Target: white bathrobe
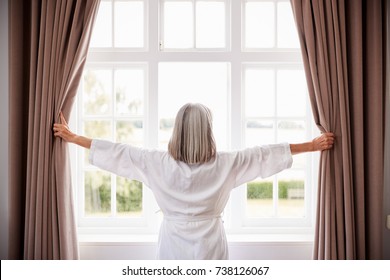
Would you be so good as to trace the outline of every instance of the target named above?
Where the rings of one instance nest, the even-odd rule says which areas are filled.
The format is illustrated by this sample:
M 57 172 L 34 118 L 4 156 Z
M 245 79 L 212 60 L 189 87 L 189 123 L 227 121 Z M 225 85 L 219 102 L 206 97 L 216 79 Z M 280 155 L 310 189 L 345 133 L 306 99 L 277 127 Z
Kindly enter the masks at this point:
M 157 259 L 228 259 L 228 248 L 221 215 L 227 202 L 232 189 L 258 177 L 267 177 L 290 167 L 292 163 L 291 149 L 287 143 L 250 148 L 233 152 L 218 152 L 214 159 L 204 164 L 187 164 L 173 159 L 168 152 L 164 151 L 142 149 L 128 145 L 99 140 L 93 140 L 91 146 L 90 163 L 98 167 L 124 177 L 141 181 L 152 190 L 158 204 L 164 215 L 159 234 Z

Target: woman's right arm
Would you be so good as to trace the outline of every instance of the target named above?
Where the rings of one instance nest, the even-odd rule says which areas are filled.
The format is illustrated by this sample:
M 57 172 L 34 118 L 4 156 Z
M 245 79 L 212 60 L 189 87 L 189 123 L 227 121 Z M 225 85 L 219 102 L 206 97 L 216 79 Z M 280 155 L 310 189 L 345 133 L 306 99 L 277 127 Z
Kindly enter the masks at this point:
M 310 142 L 301 143 L 295 144 L 290 144 L 290 148 L 292 155 L 295 155 L 301 153 L 309 152 L 313 152 L 327 150 L 331 149 L 333 146 L 335 138 L 334 134 L 330 132 L 326 133 L 324 133 L 319 136 L 315 138 Z
M 55 123 L 53 127 L 54 132 L 54 136 L 62 138 L 64 141 L 76 144 L 82 147 L 89 149 L 91 148 L 92 139 L 88 138 L 89 137 L 80 136 L 76 134 L 71 131 L 70 130 L 66 121 L 61 111 L 60 116 L 60 123 Z

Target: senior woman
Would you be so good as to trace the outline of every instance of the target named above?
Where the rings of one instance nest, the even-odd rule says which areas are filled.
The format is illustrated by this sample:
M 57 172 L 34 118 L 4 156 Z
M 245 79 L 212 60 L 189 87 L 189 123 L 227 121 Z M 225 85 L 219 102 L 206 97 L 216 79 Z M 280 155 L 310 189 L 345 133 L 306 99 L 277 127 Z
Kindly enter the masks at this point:
M 232 152 L 217 152 L 212 129 L 212 116 L 210 110 L 202 104 L 185 104 L 177 114 L 173 131 L 168 147 L 168 151 L 142 149 L 128 145 L 84 137 L 71 132 L 62 114 L 60 123 L 54 124 L 54 135 L 66 141 L 90 149 L 90 163 L 98 167 L 127 178 L 141 181 L 151 189 L 164 216 L 160 229 L 157 254 L 157 259 L 228 259 L 228 248 L 221 215 L 227 202 L 232 189 L 258 177 L 267 177 L 292 166 L 292 155 L 299 153 L 320 151 L 332 148 L 334 141 L 334 133 L 325 133 L 309 142 L 294 144 L 285 143 L 254 147 Z

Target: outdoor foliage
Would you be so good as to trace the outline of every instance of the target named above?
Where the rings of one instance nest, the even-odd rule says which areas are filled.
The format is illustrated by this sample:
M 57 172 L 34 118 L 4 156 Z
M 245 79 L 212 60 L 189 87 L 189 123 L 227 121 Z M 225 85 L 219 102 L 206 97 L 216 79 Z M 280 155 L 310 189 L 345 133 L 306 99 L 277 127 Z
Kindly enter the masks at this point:
M 136 212 L 142 210 L 142 183 L 138 181 L 125 179 L 121 177 L 117 177 L 117 190 L 116 194 L 117 204 L 117 212 Z
M 97 171 L 95 172 L 85 172 L 85 211 L 90 214 L 95 213 L 111 213 L 111 176 L 105 172 Z M 117 177 L 117 187 L 116 192 L 117 212 L 137 212 L 142 210 L 142 183 L 134 180 L 129 180 L 121 177 Z

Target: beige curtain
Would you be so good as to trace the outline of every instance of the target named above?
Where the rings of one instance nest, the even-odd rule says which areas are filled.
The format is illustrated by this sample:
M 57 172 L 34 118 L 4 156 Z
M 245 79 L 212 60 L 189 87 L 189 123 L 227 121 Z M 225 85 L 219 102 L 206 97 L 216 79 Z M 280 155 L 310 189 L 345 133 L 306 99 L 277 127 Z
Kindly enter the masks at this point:
M 364 1 L 360 0 L 349 1 L 341 0 L 291 0 L 292 6 L 300 40 L 309 93 L 315 122 L 322 131 L 333 131 L 336 135 L 336 142 L 333 150 L 321 153 L 319 178 L 318 201 L 314 254 L 314 259 L 382 259 L 382 232 L 384 220 L 382 212 L 384 135 L 385 62 L 386 39 L 385 24 L 385 0 Z
M 100 0 L 38 0 L 34 1 L 12 0 L 10 4 L 10 157 L 10 226 L 9 259 L 78 259 L 78 248 L 73 203 L 68 152 L 66 143 L 54 138 L 52 128 L 54 122 L 59 120 L 60 110 L 68 118 L 81 77 L 87 54 L 92 28 Z

